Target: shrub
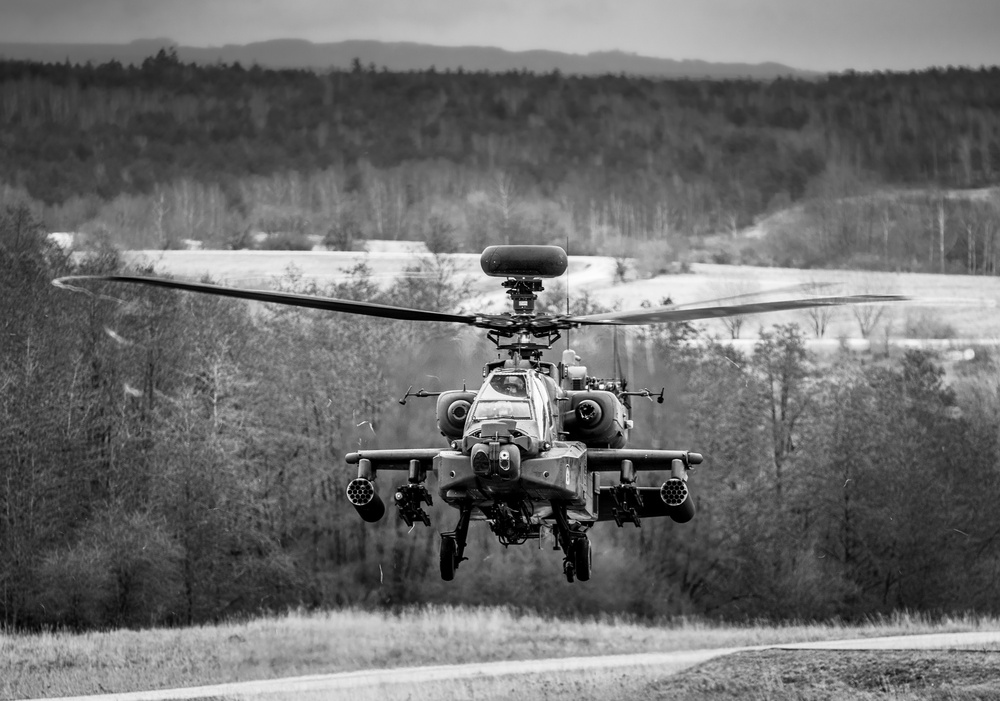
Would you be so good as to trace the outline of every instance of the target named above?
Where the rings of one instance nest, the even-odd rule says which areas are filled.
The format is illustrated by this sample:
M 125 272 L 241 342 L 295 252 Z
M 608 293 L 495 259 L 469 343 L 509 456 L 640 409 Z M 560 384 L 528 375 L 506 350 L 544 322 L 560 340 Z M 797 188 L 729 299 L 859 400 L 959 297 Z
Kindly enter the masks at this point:
M 455 227 L 448 221 L 439 215 L 433 215 L 428 219 L 426 232 L 424 237 L 428 251 L 433 254 L 439 254 L 454 253 L 458 251 L 458 244 L 455 237 Z
M 301 233 L 287 232 L 277 232 L 268 235 L 256 245 L 258 249 L 267 250 L 300 251 L 308 251 L 312 249 L 312 245 L 307 236 Z
M 689 265 L 685 257 L 681 256 L 679 251 L 667 241 L 646 241 L 642 242 L 636 242 L 629 247 L 629 253 L 634 259 L 634 269 L 640 278 L 649 278 L 666 274 L 677 274 L 689 271 Z
M 938 315 L 928 310 L 908 310 L 905 318 L 903 332 L 905 338 L 934 339 L 951 339 L 956 337 L 957 333 L 953 325 L 943 319 Z

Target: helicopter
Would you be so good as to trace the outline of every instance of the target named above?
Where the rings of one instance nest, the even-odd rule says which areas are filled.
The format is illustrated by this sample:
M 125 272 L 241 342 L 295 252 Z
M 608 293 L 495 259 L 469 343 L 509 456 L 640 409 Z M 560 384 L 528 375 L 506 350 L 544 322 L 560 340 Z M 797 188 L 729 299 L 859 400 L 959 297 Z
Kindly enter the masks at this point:
M 54 285 L 73 290 L 76 282 L 86 280 L 139 284 L 257 301 L 398 320 L 457 323 L 484 329 L 499 355 L 484 365 L 482 387 L 431 392 L 409 388 L 400 403 L 412 398 L 436 397 L 436 424 L 448 447 L 361 450 L 347 454 L 344 461 L 358 472 L 346 487 L 347 497 L 362 520 L 373 524 L 385 517 L 386 507 L 375 485 L 379 472 L 406 472 L 406 481 L 396 485 L 392 499 L 399 517 L 411 528 L 416 522 L 432 525 L 425 507 L 434 503 L 427 485 L 430 473 L 436 475 L 437 496 L 460 513 L 454 529 L 440 533 L 440 576 L 450 582 L 466 556 L 470 522 L 483 520 L 504 547 L 554 535 L 554 548 L 563 551 L 563 573 L 569 582 L 591 579 L 592 550 L 588 532 L 599 521 L 639 527 L 644 519 L 666 517 L 683 524 L 695 517 L 695 504 L 688 486 L 688 474 L 705 460 L 698 451 L 630 448 L 631 398 L 642 397 L 662 403 L 664 391 L 628 391 L 626 379 L 593 377 L 572 349 L 564 350 L 557 364 L 542 357 L 568 330 L 591 326 L 647 325 L 835 305 L 886 302 L 904 299 L 894 295 L 854 295 L 678 308 L 671 305 L 627 311 L 582 315 L 535 313 L 535 303 L 545 280 L 564 275 L 569 261 L 562 247 L 551 245 L 493 245 L 483 250 L 480 267 L 488 277 L 501 278 L 513 311 L 499 314 L 437 312 L 368 302 L 131 275 L 72 276 L 55 279 Z M 637 474 L 644 471 L 670 473 L 659 487 L 638 486 Z M 605 485 L 602 475 L 615 481 Z

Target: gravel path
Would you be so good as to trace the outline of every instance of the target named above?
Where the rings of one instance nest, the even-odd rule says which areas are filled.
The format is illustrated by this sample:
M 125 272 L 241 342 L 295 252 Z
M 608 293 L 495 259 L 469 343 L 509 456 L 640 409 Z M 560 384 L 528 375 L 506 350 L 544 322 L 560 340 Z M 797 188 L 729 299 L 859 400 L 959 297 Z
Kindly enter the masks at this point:
M 446 680 L 475 679 L 552 672 L 605 669 L 618 670 L 634 667 L 656 667 L 663 676 L 673 674 L 721 656 L 767 650 L 904 650 L 949 649 L 1000 645 L 1000 631 L 980 631 L 967 633 L 904 636 L 741 648 L 723 648 L 676 652 L 463 664 L 340 673 L 186 688 L 76 697 L 62 697 L 61 701 L 164 701 L 170 699 L 199 699 L 226 696 L 263 696 L 280 693 L 333 692 L 397 684 L 415 684 Z

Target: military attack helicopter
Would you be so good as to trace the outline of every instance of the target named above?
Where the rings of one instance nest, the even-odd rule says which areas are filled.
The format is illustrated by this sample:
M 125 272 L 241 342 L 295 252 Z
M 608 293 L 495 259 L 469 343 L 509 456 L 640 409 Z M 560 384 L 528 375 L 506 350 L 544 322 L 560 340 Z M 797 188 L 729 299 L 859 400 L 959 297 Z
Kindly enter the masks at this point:
M 483 328 L 499 352 L 498 359 L 485 364 L 479 390 L 407 391 L 400 403 L 411 397 L 436 397 L 437 425 L 448 447 L 352 451 L 345 462 L 357 466 L 357 477 L 347 485 L 347 497 L 363 520 L 377 523 L 387 510 L 374 484 L 380 471 L 405 471 L 407 482 L 397 485 L 393 498 L 399 517 L 411 527 L 416 521 L 431 525 L 425 507 L 434 501 L 426 486 L 429 472 L 435 472 L 439 498 L 460 512 L 455 529 L 441 533 L 440 575 L 450 582 L 465 557 L 470 521 L 484 520 L 503 546 L 518 545 L 550 533 L 563 553 L 563 572 L 569 582 L 590 580 L 593 556 L 587 532 L 600 520 L 639 527 L 643 519 L 667 516 L 680 524 L 692 519 L 696 511 L 688 486 L 688 472 L 704 461 L 700 452 L 628 448 L 632 397 L 645 397 L 663 403 L 663 391 L 627 391 L 626 380 L 593 377 L 570 348 L 564 351 L 558 364 L 541 358 L 567 330 L 588 326 L 645 325 L 844 304 L 887 302 L 903 298 L 885 295 L 861 295 L 679 308 L 670 306 L 578 316 L 535 313 L 535 302 L 545 279 L 562 276 L 569 264 L 565 251 L 558 246 L 498 245 L 485 248 L 480 261 L 484 274 L 501 279 L 513 311 L 500 314 L 454 314 L 373 303 L 137 276 L 76 276 L 54 280 L 62 288 L 82 279 L 141 284 L 286 305 L 401 320 L 448 322 Z M 637 472 L 662 471 L 671 474 L 659 487 L 637 486 Z M 617 484 L 602 484 L 601 473 L 617 474 Z

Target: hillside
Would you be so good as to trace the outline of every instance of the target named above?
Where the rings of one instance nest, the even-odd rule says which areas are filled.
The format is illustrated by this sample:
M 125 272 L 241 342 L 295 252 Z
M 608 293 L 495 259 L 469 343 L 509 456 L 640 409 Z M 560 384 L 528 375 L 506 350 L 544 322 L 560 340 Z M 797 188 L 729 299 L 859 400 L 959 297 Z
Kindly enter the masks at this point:
M 828 190 L 794 205 L 765 214 L 750 227 L 730 235 L 706 237 L 702 240 L 703 257 L 718 262 L 774 265 L 809 269 L 835 267 L 863 270 L 921 271 L 945 274 L 996 275 L 1000 266 L 1000 187 L 958 189 L 936 188 L 861 187 L 856 183 L 832 181 Z
M 444 71 L 492 72 L 525 71 L 536 73 L 559 72 L 570 75 L 626 74 L 659 78 L 737 79 L 746 78 L 769 80 L 781 77 L 818 77 L 819 73 L 801 70 L 773 62 L 755 64 L 663 59 L 616 51 L 595 52 L 584 55 L 542 50 L 513 51 L 481 46 L 437 46 L 410 42 L 348 41 L 320 43 L 291 39 L 209 47 L 181 46 L 169 39 L 147 39 L 124 44 L 51 44 L 0 43 L 0 58 L 45 62 L 104 63 L 111 61 L 139 65 L 149 56 L 164 48 L 172 49 L 183 62 L 203 65 L 239 63 L 246 67 L 255 65 L 275 69 L 348 69 L 356 59 L 365 67 L 371 65 L 394 72 L 437 70 Z
M 651 262 L 685 260 L 813 267 L 855 267 L 936 272 L 996 273 L 995 216 L 988 201 L 967 207 L 934 192 L 993 186 L 1000 171 L 1000 69 L 928 71 L 905 74 L 842 74 L 815 80 L 655 80 L 617 75 L 574 77 L 563 74 L 391 72 L 363 68 L 328 72 L 185 63 L 175 53 L 161 52 L 136 66 L 0 62 L 0 177 L 6 202 L 28 199 L 51 231 L 85 231 L 130 248 L 175 248 L 188 238 L 219 248 L 251 247 L 257 231 L 270 235 L 265 248 L 302 248 L 309 235 L 348 250 L 356 239 L 424 239 L 436 251 L 475 252 L 494 242 L 567 242 L 576 253 L 609 254 L 619 250 Z M 813 223 L 766 246 L 714 251 L 703 245 L 707 236 L 740 231 L 768 215 L 799 205 L 809 212 Z M 913 206 L 877 207 L 865 195 L 883 187 L 928 192 Z

